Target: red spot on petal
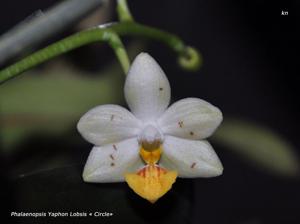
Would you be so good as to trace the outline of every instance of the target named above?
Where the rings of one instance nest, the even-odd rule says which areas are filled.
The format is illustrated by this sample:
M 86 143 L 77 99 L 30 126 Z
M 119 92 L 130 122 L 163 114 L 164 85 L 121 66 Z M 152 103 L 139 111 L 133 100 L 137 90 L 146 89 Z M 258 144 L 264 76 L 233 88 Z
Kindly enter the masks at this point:
M 179 121 L 178 124 L 181 129 L 183 126 L 183 121 Z
M 113 121 L 115 115 L 111 115 L 110 121 Z

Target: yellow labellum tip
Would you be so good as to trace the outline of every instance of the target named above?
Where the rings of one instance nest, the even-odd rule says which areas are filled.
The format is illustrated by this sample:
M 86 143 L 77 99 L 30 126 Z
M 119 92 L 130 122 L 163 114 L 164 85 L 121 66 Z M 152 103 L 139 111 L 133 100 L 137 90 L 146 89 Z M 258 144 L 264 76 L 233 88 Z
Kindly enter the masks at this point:
M 125 174 L 125 179 L 131 189 L 137 194 L 143 198 L 151 202 L 151 203 L 155 203 L 156 201 L 170 190 L 177 177 L 177 171 L 168 171 L 158 166 L 154 165 L 147 165 L 136 174 Z

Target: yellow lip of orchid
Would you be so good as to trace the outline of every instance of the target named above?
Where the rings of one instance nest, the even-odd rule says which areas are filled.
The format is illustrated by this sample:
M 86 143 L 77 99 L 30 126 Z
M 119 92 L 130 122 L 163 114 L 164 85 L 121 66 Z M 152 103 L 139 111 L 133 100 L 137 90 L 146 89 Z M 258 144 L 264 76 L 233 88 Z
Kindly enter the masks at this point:
M 156 149 L 148 151 L 143 148 L 140 149 L 140 154 L 143 159 L 147 164 L 146 166 L 141 169 L 135 174 L 130 173 L 125 175 L 125 179 L 128 184 L 133 191 L 140 196 L 145 199 L 146 199 L 152 203 L 156 202 L 156 201 L 170 190 L 177 177 L 177 171 L 169 171 L 163 168 L 156 164 L 159 160 L 162 152 L 161 148 Z
M 197 98 L 187 98 L 176 102 L 168 108 L 171 95 L 171 91 L 168 79 L 156 61 L 146 53 L 140 53 L 134 61 L 127 76 L 124 89 L 125 98 L 131 111 L 117 105 L 103 105 L 95 107 L 82 116 L 77 125 L 77 129 L 86 140 L 95 145 L 90 153 L 83 172 L 83 181 L 97 183 L 122 182 L 126 181 L 135 193 L 153 203 L 170 190 L 177 177 L 191 178 L 200 177 L 214 177 L 222 174 L 223 168 L 221 162 L 210 144 L 204 139 L 211 135 L 222 121 L 222 114 L 219 109 L 205 101 Z

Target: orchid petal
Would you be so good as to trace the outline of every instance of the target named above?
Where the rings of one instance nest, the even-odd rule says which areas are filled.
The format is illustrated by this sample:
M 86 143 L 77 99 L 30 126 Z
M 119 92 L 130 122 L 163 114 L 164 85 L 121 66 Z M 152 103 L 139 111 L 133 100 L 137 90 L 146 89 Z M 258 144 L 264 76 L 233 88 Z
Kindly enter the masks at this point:
M 135 136 L 140 132 L 141 122 L 137 119 L 126 109 L 120 106 L 116 105 L 102 105 L 92 109 L 82 116 L 79 122 L 78 121 L 77 129 L 86 140 L 98 146 L 109 144 L 127 139 Z
M 126 100 L 133 114 L 138 118 L 145 121 L 155 119 L 164 112 L 168 105 L 170 100 L 170 91 L 171 93 L 169 82 L 165 74 L 161 68 L 155 60 L 151 56 L 146 53 L 140 53 L 136 58 L 132 64 L 127 77 L 124 88 Z
M 174 136 L 183 138 L 192 139 L 204 139 L 210 136 L 215 130 L 222 121 L 222 114 L 220 110 L 216 107 L 205 101 L 197 98 L 186 98 L 176 102 L 168 108 L 164 114 L 159 118 L 158 123 L 161 128 L 163 133 Z
M 176 170 L 180 177 L 186 178 L 207 177 L 212 177 L 216 176 L 221 175 L 223 171 L 223 167 L 217 155 L 210 144 L 206 141 L 200 141 L 183 139 L 171 136 L 167 136 L 163 144 L 163 151 L 160 163 L 162 166 L 169 170 Z
M 125 173 L 135 172 L 143 166 L 145 166 L 139 155 L 139 146 L 136 138 L 132 138 L 111 145 L 107 145 L 100 147 L 95 146 L 90 153 L 88 159 L 84 168 L 83 177 L 84 181 L 87 182 L 103 183 L 112 182 L 121 182 L 125 181 Z

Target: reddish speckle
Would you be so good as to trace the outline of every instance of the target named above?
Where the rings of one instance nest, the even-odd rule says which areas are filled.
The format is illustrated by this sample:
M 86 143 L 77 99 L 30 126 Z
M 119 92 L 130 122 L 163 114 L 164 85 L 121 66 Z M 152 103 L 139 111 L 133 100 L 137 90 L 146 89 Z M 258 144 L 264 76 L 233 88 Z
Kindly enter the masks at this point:
M 113 121 L 115 115 L 111 115 L 110 121 Z
M 191 168 L 193 169 L 195 167 L 196 163 L 194 163 L 196 162 L 192 163 Z
M 179 121 L 178 124 L 181 129 L 183 126 L 183 121 Z
M 138 171 L 137 174 L 142 177 L 145 177 L 147 167 L 144 167 L 144 168 Z

